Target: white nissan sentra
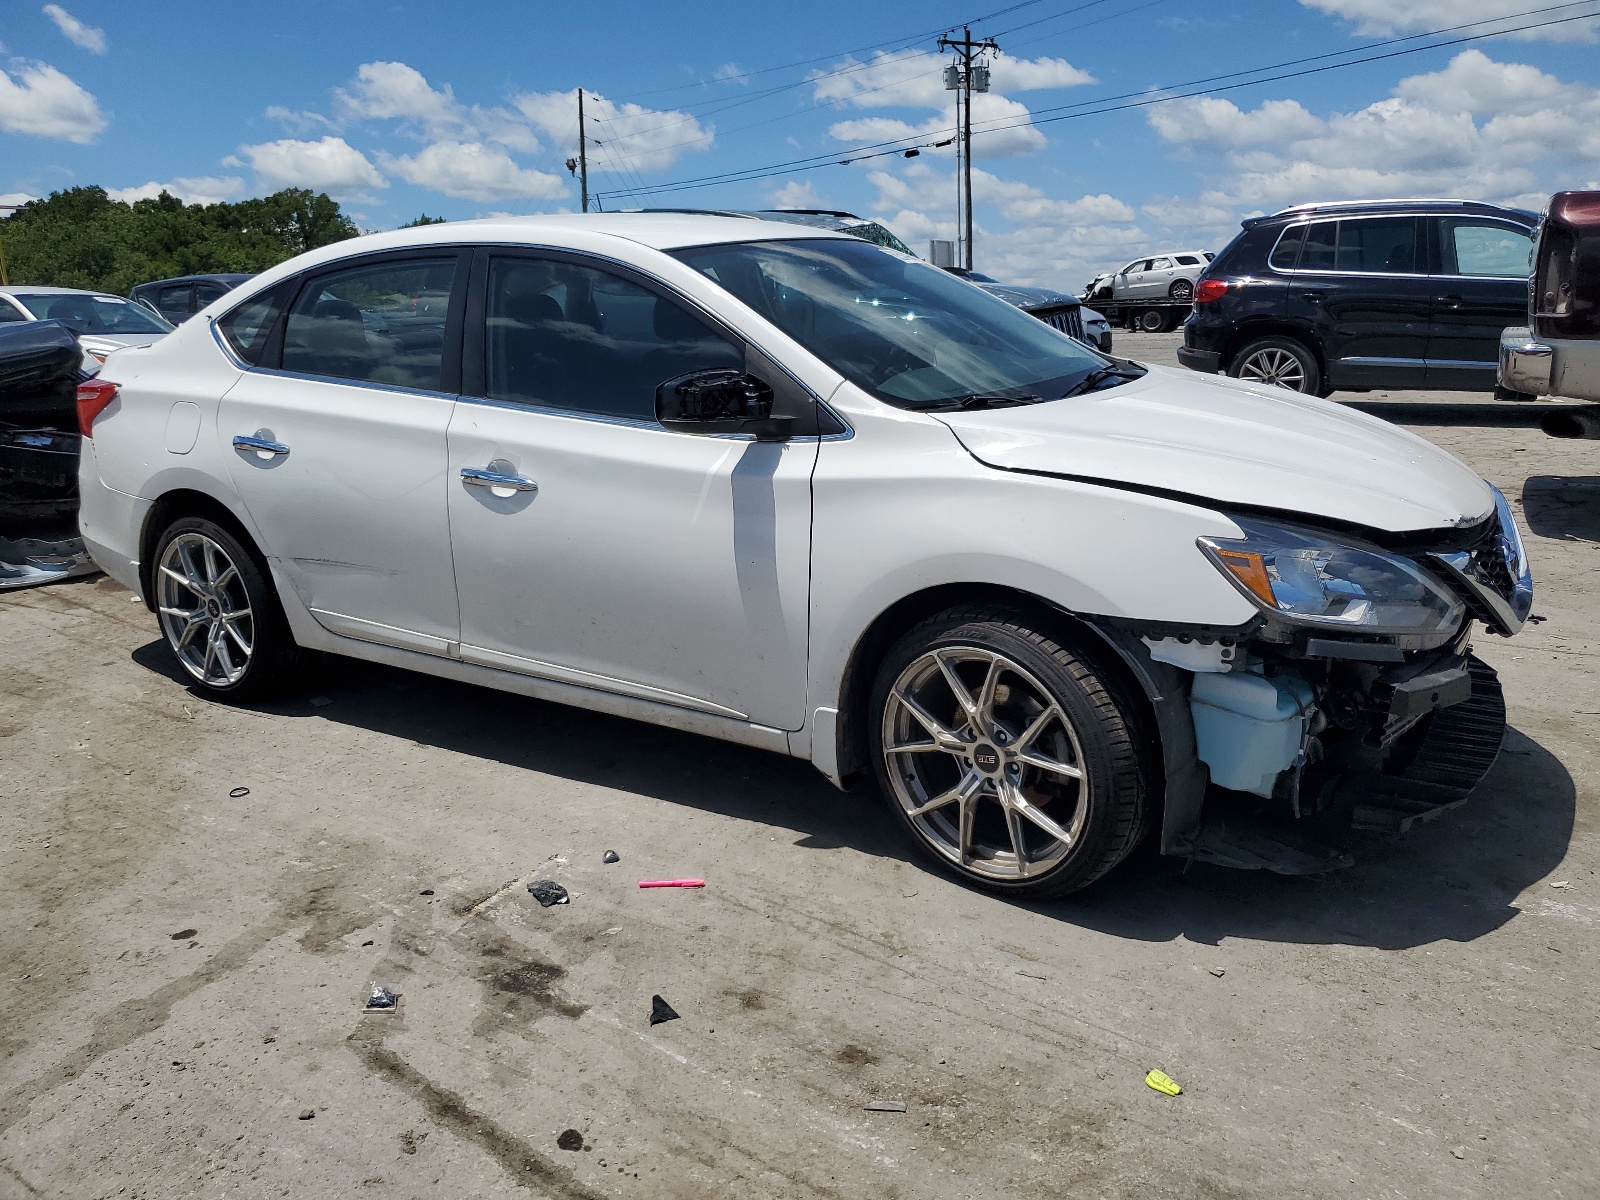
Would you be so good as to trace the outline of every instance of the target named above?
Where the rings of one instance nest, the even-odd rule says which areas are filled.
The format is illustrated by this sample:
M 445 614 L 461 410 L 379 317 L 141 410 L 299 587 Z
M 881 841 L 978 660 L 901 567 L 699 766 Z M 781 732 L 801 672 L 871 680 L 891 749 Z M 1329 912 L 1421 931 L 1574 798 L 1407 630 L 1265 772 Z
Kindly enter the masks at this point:
M 964 880 L 1018 897 L 1056 896 L 1096 880 L 1150 832 L 1165 853 L 1288 871 L 1325 867 L 1339 856 L 1292 832 L 1337 824 L 1401 830 L 1464 799 L 1497 755 L 1506 717 L 1495 674 L 1469 653 L 1476 627 L 1509 637 L 1527 618 L 1533 586 L 1515 521 L 1503 497 L 1458 460 L 1413 434 L 1314 397 L 1105 357 L 981 289 L 905 255 L 844 235 L 732 216 L 646 213 L 497 219 L 402 230 L 323 247 L 252 279 L 150 348 L 118 351 L 80 392 L 82 533 L 96 562 L 142 596 L 195 689 L 219 700 L 252 698 L 292 682 L 308 650 L 367 659 L 805 757 L 836 784 L 869 771 L 921 850 Z

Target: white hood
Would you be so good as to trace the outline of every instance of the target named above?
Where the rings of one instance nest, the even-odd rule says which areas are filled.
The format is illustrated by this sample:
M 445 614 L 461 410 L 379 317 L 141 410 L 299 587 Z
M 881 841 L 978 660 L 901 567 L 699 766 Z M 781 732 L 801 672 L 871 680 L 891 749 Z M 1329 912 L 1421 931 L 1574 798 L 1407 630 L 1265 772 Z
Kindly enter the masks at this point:
M 1144 378 L 1077 397 L 1022 407 L 937 415 L 979 461 L 994 467 L 1097 480 L 1209 499 L 1219 504 L 1274 509 L 1398 532 L 1474 524 L 1491 513 L 1494 498 L 1487 484 L 1463 462 L 1424 439 L 1387 422 L 1325 400 L 1180 369 L 1152 367 Z

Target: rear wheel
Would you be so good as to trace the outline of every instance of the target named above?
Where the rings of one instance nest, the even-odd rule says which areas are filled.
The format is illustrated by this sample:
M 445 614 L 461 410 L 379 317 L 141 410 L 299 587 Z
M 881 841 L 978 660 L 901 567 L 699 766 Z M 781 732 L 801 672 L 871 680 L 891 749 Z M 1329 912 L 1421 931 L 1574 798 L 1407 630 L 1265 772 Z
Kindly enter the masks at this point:
M 879 669 L 872 697 L 871 722 L 874 767 L 881 788 L 922 851 L 937 864 L 971 884 L 1008 895 L 1039 899 L 1059 896 L 1090 884 L 1125 858 L 1145 829 L 1147 788 L 1130 709 L 1089 661 L 1035 628 L 1022 612 L 981 607 L 949 612 L 923 622 L 900 639 Z
M 1157 308 L 1151 308 L 1144 311 L 1139 320 L 1139 328 L 1148 333 L 1158 333 L 1167 331 L 1170 327 L 1168 316 L 1164 310 Z
M 251 551 L 229 530 L 206 518 L 185 517 L 168 526 L 158 541 L 152 582 L 163 636 L 184 672 L 200 690 L 217 699 L 244 700 L 267 695 L 283 687 L 303 665 L 305 655 L 295 643 L 267 573 Z
M 1194 290 L 1192 281 L 1185 279 L 1180 279 L 1173 282 L 1169 289 L 1169 295 L 1176 303 L 1188 303 L 1192 301 Z
M 1228 375 L 1248 382 L 1268 384 L 1311 395 L 1323 395 L 1321 373 L 1315 356 L 1301 343 L 1291 338 L 1274 336 L 1258 339 L 1242 348 L 1229 365 Z

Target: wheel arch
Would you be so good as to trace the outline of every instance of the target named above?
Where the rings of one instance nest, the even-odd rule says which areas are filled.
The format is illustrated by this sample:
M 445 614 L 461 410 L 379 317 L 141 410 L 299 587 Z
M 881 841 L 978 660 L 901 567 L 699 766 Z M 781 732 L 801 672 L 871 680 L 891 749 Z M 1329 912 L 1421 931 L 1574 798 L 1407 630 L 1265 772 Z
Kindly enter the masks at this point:
M 1036 594 L 1010 586 L 985 582 L 961 582 L 934 585 L 904 596 L 880 612 L 857 639 L 846 662 L 839 689 L 836 758 L 839 777 L 845 781 L 870 769 L 868 756 L 871 689 L 878 668 L 894 643 L 907 631 L 928 617 L 950 609 L 980 604 L 1015 608 L 1039 622 L 1039 629 L 1088 659 L 1131 709 L 1132 722 L 1158 768 L 1151 773 L 1156 814 L 1160 812 L 1164 751 L 1154 696 L 1127 657 L 1127 649 L 1088 620 Z
M 146 515 L 139 539 L 139 568 L 141 588 L 147 606 L 153 613 L 155 606 L 154 589 L 155 551 L 162 532 L 175 521 L 190 516 L 210 519 L 227 529 L 266 567 L 266 560 L 258 544 L 243 520 L 221 500 L 206 492 L 191 488 L 177 488 L 163 494 L 152 506 Z
M 1319 371 L 1326 380 L 1327 365 L 1325 352 L 1319 338 L 1303 326 L 1281 318 L 1257 318 L 1242 323 L 1225 344 L 1219 366 L 1222 373 L 1227 373 L 1239 352 L 1250 343 L 1265 337 L 1277 336 L 1292 339 L 1305 346 L 1317 361 Z

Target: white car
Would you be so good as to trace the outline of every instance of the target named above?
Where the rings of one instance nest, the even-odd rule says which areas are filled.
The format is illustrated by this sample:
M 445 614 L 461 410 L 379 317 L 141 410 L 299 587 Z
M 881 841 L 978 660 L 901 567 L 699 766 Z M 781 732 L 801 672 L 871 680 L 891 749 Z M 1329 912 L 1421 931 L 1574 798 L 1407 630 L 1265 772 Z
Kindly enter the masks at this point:
M 1098 276 L 1090 285 L 1086 300 L 1102 298 L 1120 301 L 1131 300 L 1169 301 L 1175 303 L 1188 303 L 1192 301 L 1195 282 L 1215 256 L 1211 251 L 1191 250 L 1167 252 L 1134 260 L 1117 271 Z
M 1164 852 L 1289 870 L 1303 854 L 1258 833 L 1239 843 L 1233 801 L 1290 819 L 1339 802 L 1338 784 L 1362 779 L 1357 821 L 1403 821 L 1466 794 L 1493 760 L 1505 721 L 1493 673 L 1468 655 L 1475 620 L 1511 635 L 1527 615 L 1532 586 L 1513 516 L 1496 491 L 1446 451 L 1377 419 L 1279 389 L 1109 359 L 1012 306 L 935 268 L 845 234 L 706 215 L 599 214 L 460 221 L 363 237 L 307 253 L 250 281 L 149 349 L 118 351 L 80 391 L 82 532 L 98 565 L 142 596 L 195 689 L 226 701 L 292 682 L 304 651 L 328 651 L 675 727 L 807 759 L 836 784 L 870 771 L 917 845 L 962 879 L 1015 896 L 1055 896 L 1094 881 L 1156 828 Z
M 172 331 L 174 326 L 144 306 L 119 296 L 80 289 L 22 285 L 0 288 L 0 324 L 40 320 L 57 320 L 75 333 L 84 352 L 92 361 L 87 366 L 92 370 L 114 350 L 134 346 L 148 346 Z

